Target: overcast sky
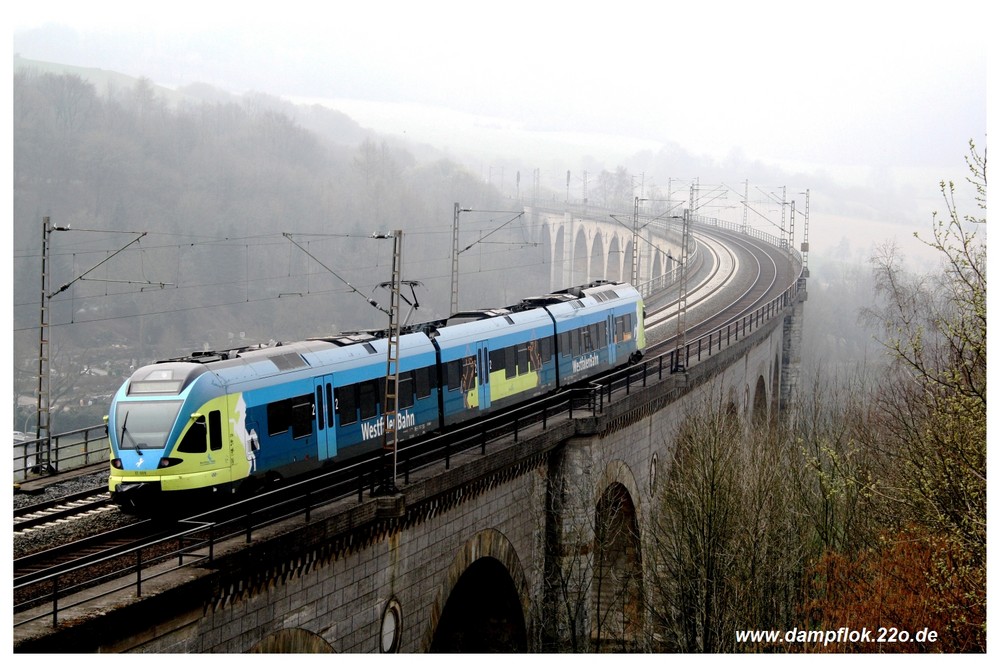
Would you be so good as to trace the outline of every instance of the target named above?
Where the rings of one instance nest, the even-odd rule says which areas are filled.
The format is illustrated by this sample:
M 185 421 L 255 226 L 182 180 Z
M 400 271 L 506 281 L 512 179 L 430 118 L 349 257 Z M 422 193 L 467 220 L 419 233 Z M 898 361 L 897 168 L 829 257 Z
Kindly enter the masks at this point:
M 855 185 L 890 177 L 925 182 L 932 196 L 940 179 L 962 179 L 969 138 L 985 146 L 987 43 L 985 2 L 954 0 L 947 2 L 732 2 L 588 1 L 340 2 L 70 2 L 37 0 L 16 3 L 10 11 L 17 49 L 27 58 L 112 69 L 174 85 L 202 81 L 236 92 L 256 90 L 296 100 L 336 100 L 365 126 L 438 141 L 424 112 L 444 108 L 451 114 L 436 127 L 450 132 L 452 141 L 499 142 L 528 138 L 525 150 L 538 150 L 556 140 L 583 147 L 611 167 L 630 151 L 675 143 L 691 154 L 723 160 L 734 155 L 835 176 Z M 57 39 L 38 40 L 35 30 L 50 23 L 67 26 Z M 407 104 L 407 121 L 388 117 L 384 103 Z M 482 134 L 463 134 L 470 127 Z

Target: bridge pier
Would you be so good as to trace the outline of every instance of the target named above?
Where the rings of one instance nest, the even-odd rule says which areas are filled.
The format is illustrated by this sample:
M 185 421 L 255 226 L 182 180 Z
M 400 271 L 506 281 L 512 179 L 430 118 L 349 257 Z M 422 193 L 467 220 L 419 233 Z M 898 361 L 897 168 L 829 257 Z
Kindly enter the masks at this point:
M 779 412 L 785 412 L 790 405 L 798 388 L 801 365 L 802 327 L 804 315 L 804 302 L 807 296 L 803 279 L 796 302 L 792 306 L 790 313 L 784 316 L 782 327 L 782 349 L 779 396 L 778 398 Z
M 575 438 L 551 454 L 549 465 L 549 479 L 546 506 L 546 541 L 544 571 L 544 606 L 543 617 L 546 621 L 542 641 L 544 651 L 589 652 L 589 597 L 593 568 L 593 506 L 584 502 L 589 490 L 593 488 L 592 469 L 592 446 L 589 438 Z

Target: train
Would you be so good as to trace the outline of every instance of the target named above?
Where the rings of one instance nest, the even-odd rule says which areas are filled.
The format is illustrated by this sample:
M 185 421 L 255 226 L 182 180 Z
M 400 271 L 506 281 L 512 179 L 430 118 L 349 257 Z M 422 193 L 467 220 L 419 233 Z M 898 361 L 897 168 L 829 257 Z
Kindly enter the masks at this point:
M 394 427 L 398 444 L 431 433 L 445 431 L 637 361 L 645 351 L 644 306 L 639 292 L 628 283 L 601 280 L 522 300 L 513 306 L 459 312 L 445 319 L 405 327 L 399 335 L 394 357 L 390 361 L 388 331 L 362 331 L 221 351 L 205 351 L 153 363 L 136 369 L 113 396 L 107 419 L 110 454 L 109 492 L 115 504 L 135 514 L 177 501 L 251 493 L 266 484 L 342 464 L 384 446 L 386 423 L 383 413 L 387 372 L 398 364 L 399 378 Z

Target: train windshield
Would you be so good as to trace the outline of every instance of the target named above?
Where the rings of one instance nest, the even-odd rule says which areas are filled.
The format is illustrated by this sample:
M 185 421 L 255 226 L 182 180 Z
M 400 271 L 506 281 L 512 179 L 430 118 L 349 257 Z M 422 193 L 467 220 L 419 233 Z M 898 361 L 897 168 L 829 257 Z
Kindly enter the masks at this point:
M 141 451 L 145 449 L 160 450 L 165 448 L 168 436 L 176 420 L 182 401 L 128 401 L 118 403 L 116 414 L 116 435 L 120 449 Z

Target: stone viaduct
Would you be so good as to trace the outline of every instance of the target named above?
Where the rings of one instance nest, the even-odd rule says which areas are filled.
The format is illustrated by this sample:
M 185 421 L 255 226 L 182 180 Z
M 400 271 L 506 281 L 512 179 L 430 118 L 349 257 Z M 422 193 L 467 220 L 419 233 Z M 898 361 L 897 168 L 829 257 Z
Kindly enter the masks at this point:
M 628 386 L 587 409 L 525 429 L 503 443 L 475 449 L 413 474 L 395 496 L 352 498 L 255 533 L 251 540 L 217 546 L 211 566 L 187 566 L 144 584 L 141 598 L 128 588 L 95 609 L 67 609 L 57 630 L 29 624 L 15 632 L 15 652 L 363 652 L 622 650 L 655 648 L 647 597 L 653 570 L 651 523 L 679 427 L 691 412 L 714 406 L 746 422 L 773 417 L 797 353 L 792 333 L 801 315 L 804 282 L 794 279 L 770 315 L 742 337 L 678 374 L 670 374 L 654 357 L 634 368 L 637 375 Z M 620 224 L 582 220 L 568 214 L 537 212 L 541 236 L 564 273 L 554 282 L 573 285 L 598 275 L 629 280 L 634 231 Z M 667 235 L 641 244 L 639 262 L 644 279 L 668 273 L 680 239 Z

